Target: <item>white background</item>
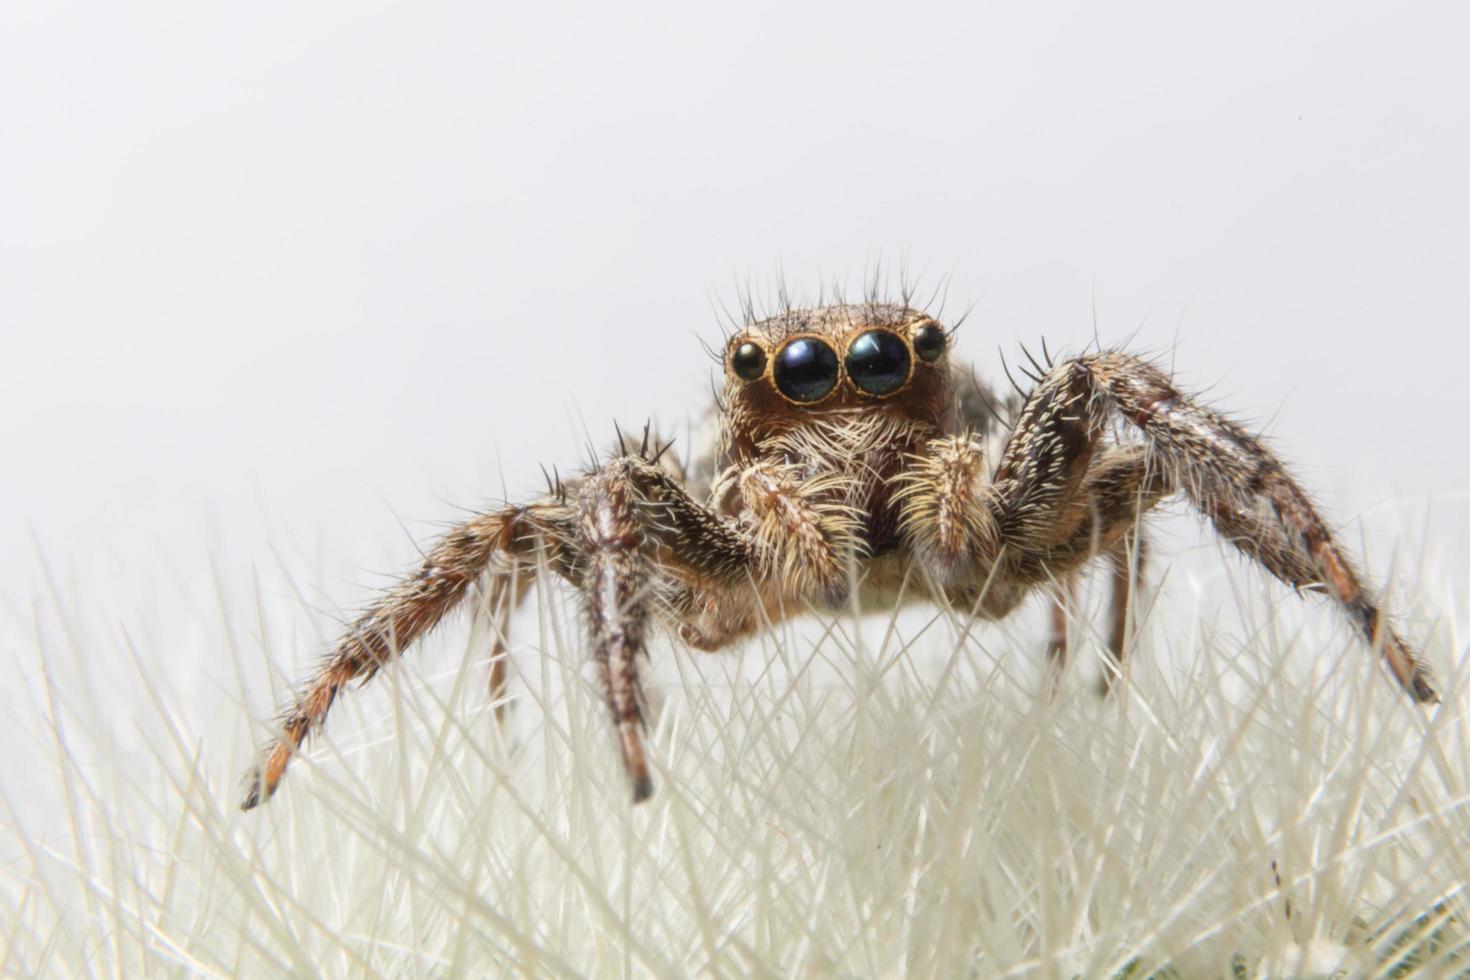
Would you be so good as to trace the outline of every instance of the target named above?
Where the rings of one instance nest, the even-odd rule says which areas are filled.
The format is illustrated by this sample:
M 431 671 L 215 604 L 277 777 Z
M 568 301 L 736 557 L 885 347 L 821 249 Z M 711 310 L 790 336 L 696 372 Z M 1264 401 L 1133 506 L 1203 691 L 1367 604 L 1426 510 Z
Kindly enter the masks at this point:
M 1470 321 L 1470 20 L 1463 5 L 844 5 L 118 4 L 8 3 L 0 12 L 0 592 L 19 623 L 42 582 L 34 539 L 57 574 L 116 584 L 119 596 L 215 564 L 226 576 L 319 547 L 326 606 L 360 600 L 364 573 L 456 511 L 538 486 L 540 463 L 574 464 L 588 430 L 603 444 L 612 422 L 654 416 L 675 430 L 703 404 L 712 366 L 697 342 L 720 336 L 716 309 L 744 284 L 769 293 L 780 268 L 798 295 L 836 276 L 858 290 L 875 259 L 948 287 L 947 312 L 974 306 L 959 343 L 986 376 L 999 377 L 997 350 L 1046 337 L 1053 349 L 1126 338 L 1175 362 L 1181 378 L 1268 431 L 1341 523 L 1380 502 L 1470 490 L 1464 426 Z

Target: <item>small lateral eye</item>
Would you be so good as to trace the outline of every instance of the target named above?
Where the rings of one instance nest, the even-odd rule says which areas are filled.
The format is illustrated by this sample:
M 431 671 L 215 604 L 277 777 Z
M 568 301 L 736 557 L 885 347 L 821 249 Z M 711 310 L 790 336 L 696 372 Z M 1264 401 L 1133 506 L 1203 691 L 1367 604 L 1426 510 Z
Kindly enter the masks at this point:
M 736 376 L 745 381 L 751 381 L 763 375 L 766 363 L 766 356 L 764 350 L 757 344 L 751 341 L 747 341 L 740 344 L 733 352 L 730 359 L 731 367 Z
M 932 362 L 938 359 L 945 351 L 947 344 L 943 329 L 930 320 L 917 328 L 913 333 L 911 338 L 914 349 L 920 359 L 926 362 Z
M 775 382 L 781 393 L 794 402 L 807 403 L 819 401 L 828 395 L 836 386 L 839 370 L 837 354 L 827 342 L 811 337 L 798 337 L 785 344 L 777 355 L 774 371 Z
M 902 388 L 908 380 L 912 364 L 908 346 L 896 335 L 886 330 L 869 330 L 856 337 L 848 348 L 845 363 L 847 373 L 857 388 L 866 393 L 877 396 L 888 395 Z

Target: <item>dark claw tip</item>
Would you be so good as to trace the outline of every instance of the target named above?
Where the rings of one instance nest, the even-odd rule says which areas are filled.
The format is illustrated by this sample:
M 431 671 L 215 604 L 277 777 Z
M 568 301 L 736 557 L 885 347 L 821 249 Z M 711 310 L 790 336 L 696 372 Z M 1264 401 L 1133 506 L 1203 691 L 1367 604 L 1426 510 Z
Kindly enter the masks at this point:
M 258 772 L 252 771 L 246 775 L 242 789 L 243 793 L 240 805 L 241 811 L 248 811 L 260 805 L 262 801 L 262 780 Z
M 1421 673 L 1415 673 L 1410 681 L 1409 692 L 1416 702 L 1434 704 L 1440 702 L 1440 696 L 1428 679 Z
M 651 778 L 645 773 L 635 778 L 633 788 L 633 803 L 640 803 L 648 799 L 653 793 L 654 787 Z

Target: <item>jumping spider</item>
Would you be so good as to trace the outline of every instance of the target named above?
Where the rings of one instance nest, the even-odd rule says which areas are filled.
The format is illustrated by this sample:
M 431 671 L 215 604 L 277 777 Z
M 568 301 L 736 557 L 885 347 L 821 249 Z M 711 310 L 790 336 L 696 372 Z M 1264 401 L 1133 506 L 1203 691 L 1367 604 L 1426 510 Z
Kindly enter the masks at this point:
M 1004 419 L 993 395 L 950 361 L 951 336 L 931 316 L 905 305 L 869 303 L 787 311 L 738 330 L 722 351 L 725 379 L 714 446 L 694 463 L 689 478 L 646 439 L 531 503 L 473 516 L 433 544 L 417 573 L 398 582 L 349 629 L 280 722 L 277 736 L 246 780 L 241 808 L 250 809 L 274 793 L 294 752 L 322 723 L 337 694 L 353 679 L 367 679 L 479 588 L 497 617 L 508 615 L 538 568 L 549 568 L 580 591 L 588 632 L 635 802 L 654 789 L 642 740 L 643 704 L 638 671 L 650 626 L 659 622 L 698 650 L 715 651 L 800 611 L 836 608 L 857 588 L 864 609 L 926 599 L 984 619 L 1004 618 L 1038 587 L 1062 591 L 1077 569 L 1098 556 L 1114 563 L 1110 677 L 1121 669 L 1131 561 L 1142 554 L 1136 537 L 1141 517 L 1167 496 L 1183 494 L 1231 544 L 1292 587 L 1322 591 L 1351 619 L 1414 701 L 1438 700 L 1427 670 L 1393 628 L 1306 493 L 1262 444 L 1236 423 L 1198 404 L 1151 364 L 1122 351 L 1103 350 L 1036 368 L 1030 393 L 1010 400 L 1013 418 Z M 491 686 L 505 683 L 500 665 Z

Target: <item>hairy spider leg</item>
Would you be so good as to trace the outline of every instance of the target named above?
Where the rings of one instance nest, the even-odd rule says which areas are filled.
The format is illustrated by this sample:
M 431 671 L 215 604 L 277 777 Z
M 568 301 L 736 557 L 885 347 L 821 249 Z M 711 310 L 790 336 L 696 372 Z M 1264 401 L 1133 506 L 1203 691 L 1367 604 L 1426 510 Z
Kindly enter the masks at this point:
M 273 795 L 295 751 L 320 727 L 339 693 L 354 680 L 366 681 L 464 601 L 497 555 L 517 555 L 527 576 L 535 569 L 535 545 L 544 547 L 553 566 L 570 575 L 564 546 L 571 533 L 571 514 L 564 504 L 550 500 L 476 516 L 451 529 L 428 550 L 418 571 L 389 587 L 384 596 L 344 630 L 330 654 L 280 717 L 275 735 L 264 748 L 258 764 L 244 775 L 241 808 L 249 810 Z
M 1026 553 L 1038 571 L 1052 570 L 1069 549 L 1057 550 L 1059 532 L 1077 529 L 1093 506 L 1078 492 L 1077 463 L 1091 457 L 1109 413 L 1115 412 L 1144 435 L 1142 475 L 1158 474 L 1158 484 L 1139 497 L 1160 496 L 1167 487 L 1177 487 L 1231 544 L 1295 589 L 1325 591 L 1381 654 L 1400 685 L 1418 702 L 1438 700 L 1429 672 L 1394 629 L 1302 487 L 1286 471 L 1281 462 L 1241 426 L 1184 395 L 1159 369 L 1132 355 L 1109 351 L 1061 362 L 1048 371 L 1027 402 L 995 481 L 1004 503 L 1000 522 L 1005 543 Z M 1126 506 L 1123 495 L 1116 495 L 1113 504 Z

